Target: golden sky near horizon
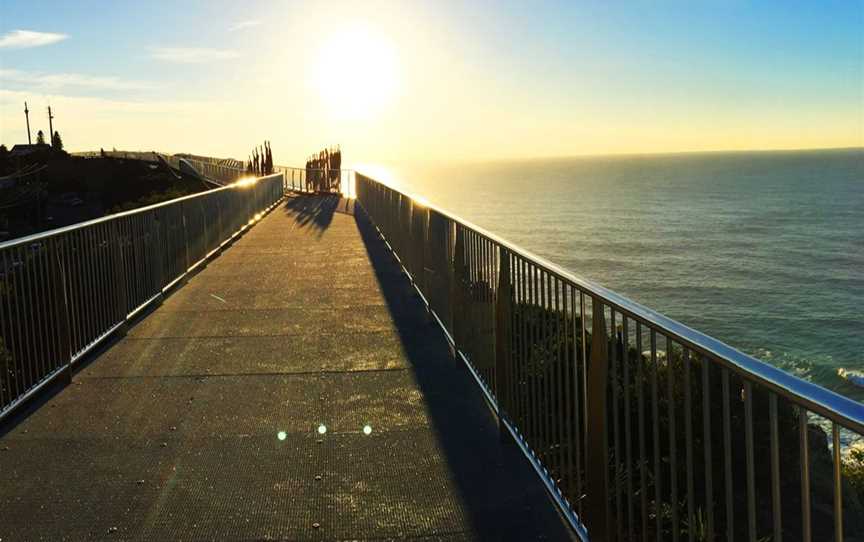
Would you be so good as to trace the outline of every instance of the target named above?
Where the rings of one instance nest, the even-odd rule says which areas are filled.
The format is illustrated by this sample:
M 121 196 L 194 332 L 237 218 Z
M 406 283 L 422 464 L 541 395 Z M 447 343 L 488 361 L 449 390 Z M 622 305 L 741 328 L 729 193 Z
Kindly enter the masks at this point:
M 88 32 L 68 29 L 69 39 L 28 50 L 25 64 L 15 48 L 0 49 L 0 140 L 8 145 L 26 140 L 22 101 L 30 103 L 32 130 L 47 129 L 44 108 L 51 104 L 68 150 L 121 149 L 195 153 L 244 158 L 253 144 L 269 138 L 279 163 L 294 164 L 323 146 L 341 144 L 349 162 L 461 161 L 592 154 L 864 146 L 864 96 L 860 47 L 847 51 L 843 63 L 777 56 L 722 39 L 735 28 L 716 27 L 717 44 L 683 33 L 666 38 L 655 32 L 631 38 L 616 16 L 597 9 L 587 13 L 561 8 L 561 13 L 525 13 L 520 6 L 485 5 L 440 10 L 435 3 L 378 2 L 375 7 L 339 4 L 338 18 L 311 5 L 268 4 L 260 18 L 236 24 L 237 18 L 215 23 L 212 32 L 194 38 L 195 47 L 151 47 L 143 40 L 137 47 L 148 54 L 130 54 L 123 65 L 76 64 L 81 53 L 71 51 L 68 62 L 59 67 L 49 51 L 87 40 Z M 809 47 L 807 36 L 784 37 L 779 28 L 777 42 L 788 47 Z M 187 45 L 179 32 L 169 44 Z M 695 53 L 681 47 L 692 42 Z

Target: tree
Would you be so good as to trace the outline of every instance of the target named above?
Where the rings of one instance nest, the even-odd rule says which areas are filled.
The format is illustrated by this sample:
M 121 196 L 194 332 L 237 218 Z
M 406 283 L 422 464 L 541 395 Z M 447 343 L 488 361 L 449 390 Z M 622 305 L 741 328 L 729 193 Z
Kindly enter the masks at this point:
M 37 131 L 37 137 L 36 144 L 39 145 L 44 145 L 45 143 L 45 138 L 44 134 L 42 130 Z
M 62 139 L 58 131 L 55 131 L 52 137 L 52 147 L 57 151 L 63 151 L 63 144 Z

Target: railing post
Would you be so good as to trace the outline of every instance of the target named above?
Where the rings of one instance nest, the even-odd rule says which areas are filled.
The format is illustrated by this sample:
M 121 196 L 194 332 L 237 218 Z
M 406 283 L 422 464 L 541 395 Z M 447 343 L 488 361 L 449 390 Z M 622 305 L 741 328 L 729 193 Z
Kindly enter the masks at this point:
M 495 380 L 497 387 L 495 391 L 498 407 L 499 429 L 499 436 L 502 441 L 510 440 L 504 422 L 505 417 L 509 417 L 509 412 L 512 404 L 510 395 L 511 335 L 512 291 L 510 272 L 510 252 L 505 248 L 499 245 L 499 272 L 497 292 L 495 341 Z
M 592 326 L 591 349 L 587 380 L 587 439 L 586 462 L 586 523 L 592 541 L 606 542 L 612 539 L 612 531 L 609 527 L 608 502 L 608 459 L 607 436 L 607 394 L 608 348 L 603 301 L 592 296 Z
M 50 252 L 53 282 L 54 295 L 60 295 L 60 303 L 54 303 L 56 313 L 54 317 L 58 325 L 59 340 L 62 350 L 63 364 L 67 367 L 61 379 L 67 384 L 71 383 L 72 371 L 70 365 L 72 354 L 70 316 L 69 297 L 67 290 L 63 262 L 60 256 L 60 249 L 59 245 L 64 238 L 59 237 L 49 240 L 48 245 Z
M 127 296 L 127 278 L 124 273 L 125 269 L 123 262 L 123 250 L 119 228 L 119 220 L 114 220 L 111 224 L 110 234 L 111 238 L 111 243 L 114 247 L 112 260 L 112 266 L 114 269 L 114 279 L 116 291 L 117 317 L 123 325 L 118 331 L 124 336 L 127 331 L 126 320 L 128 303 Z
M 464 313 L 463 301 L 464 297 L 463 286 L 467 272 L 464 251 L 465 247 L 464 240 L 464 234 L 462 229 L 457 223 L 455 226 L 455 240 L 453 266 L 453 275 L 450 284 L 450 295 L 452 311 L 453 351 L 454 358 L 458 358 L 458 350 L 462 346 Z
M 187 225 L 186 214 L 185 210 L 186 208 L 186 202 L 183 202 L 180 206 L 181 216 L 183 227 L 183 235 L 185 250 L 185 263 L 184 274 L 190 269 L 191 263 L 189 252 L 189 237 Z
M 431 268 L 430 257 L 430 243 L 431 239 L 430 224 L 430 212 L 429 208 L 424 207 L 422 214 L 422 224 L 423 235 L 422 246 L 420 252 L 421 259 L 420 272 L 421 273 L 420 282 L 422 290 L 429 304 L 427 308 L 427 315 L 431 310 L 432 301 L 430 291 L 429 269 Z

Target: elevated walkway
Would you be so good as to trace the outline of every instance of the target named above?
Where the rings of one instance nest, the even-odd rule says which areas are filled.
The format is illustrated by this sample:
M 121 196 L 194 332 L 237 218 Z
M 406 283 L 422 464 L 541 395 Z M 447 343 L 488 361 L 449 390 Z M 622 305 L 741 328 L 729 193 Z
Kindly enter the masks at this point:
M 351 202 L 337 197 L 292 196 L 114 342 L 74 374 L 71 385 L 61 387 L 0 428 L 0 540 L 331 540 L 335 539 L 500 540 L 567 540 L 571 536 L 535 472 L 516 446 L 500 443 L 497 423 L 465 367 L 452 359 L 440 328 L 429 323 L 425 309 L 386 248 Z

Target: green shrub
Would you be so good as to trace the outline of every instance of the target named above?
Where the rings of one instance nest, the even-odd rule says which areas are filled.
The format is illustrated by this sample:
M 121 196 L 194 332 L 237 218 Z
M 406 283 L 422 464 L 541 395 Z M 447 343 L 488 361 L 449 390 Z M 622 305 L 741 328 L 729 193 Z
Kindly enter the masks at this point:
M 857 493 L 860 497 L 864 498 L 864 448 L 856 447 L 851 450 L 848 456 L 843 463 L 843 475 L 850 485 Z

